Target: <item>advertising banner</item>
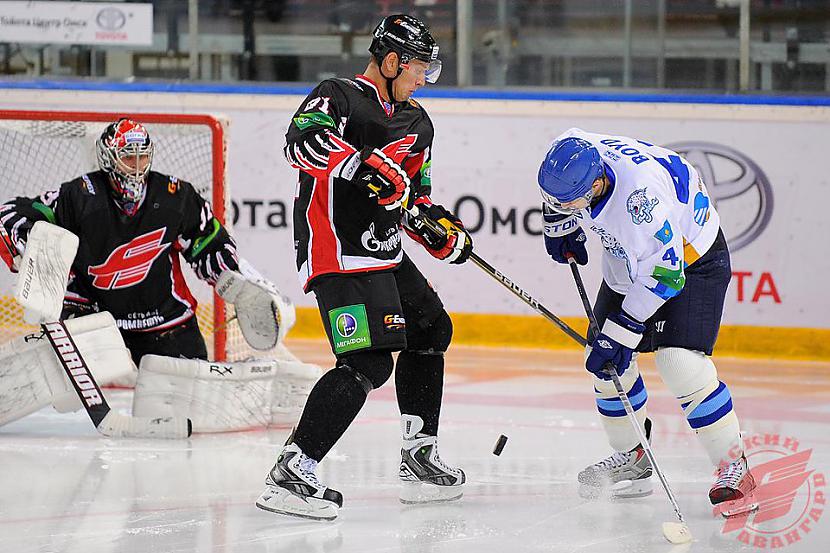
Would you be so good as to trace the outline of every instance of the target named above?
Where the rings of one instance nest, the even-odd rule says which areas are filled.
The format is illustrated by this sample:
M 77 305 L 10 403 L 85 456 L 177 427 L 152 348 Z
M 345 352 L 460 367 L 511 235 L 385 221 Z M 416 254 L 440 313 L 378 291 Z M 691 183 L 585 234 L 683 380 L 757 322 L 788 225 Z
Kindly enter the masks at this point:
M 588 131 L 629 136 L 673 148 L 694 164 L 703 176 L 718 211 L 732 254 L 732 277 L 723 321 L 725 325 L 830 329 L 830 295 L 823 290 L 823 275 L 830 273 L 830 260 L 824 240 L 830 233 L 830 219 L 823 213 L 830 177 L 820 169 L 825 149 L 830 109 L 818 107 L 507 101 L 423 99 L 435 126 L 432 178 L 434 200 L 457 212 L 472 233 L 477 253 L 561 317 L 579 317 L 584 313 L 567 267 L 553 263 L 544 250 L 537 169 L 554 136 L 575 125 Z M 83 94 L 60 92 L 25 98 L 32 108 L 110 109 L 119 104 L 151 111 L 185 111 L 222 113 L 231 120 L 228 149 L 228 183 L 232 192 L 234 232 L 243 255 L 302 306 L 315 306 L 313 295 L 304 295 L 297 280 L 294 259 L 291 214 L 297 176 L 284 160 L 282 150 L 287 125 L 302 96 L 138 94 Z M 424 253 L 419 245 L 404 237 L 403 246 L 439 292 L 448 310 L 455 313 L 528 315 L 534 312 L 473 265 L 447 266 Z M 590 263 L 582 272 L 591 295 L 599 288 L 602 250 L 598 237 L 588 232 Z
M 445 104 L 430 110 L 436 130 L 432 168 L 433 198 L 458 214 L 473 233 L 477 253 L 509 276 L 561 316 L 578 316 L 583 312 L 567 267 L 555 264 L 545 253 L 542 235 L 541 200 L 536 182 L 537 169 L 554 136 L 575 125 L 594 132 L 625 135 L 670 147 L 689 159 L 700 171 L 719 212 L 732 255 L 733 278 L 727 298 L 724 324 L 829 328 L 830 295 L 820 292 L 817 277 L 830 269 L 830 260 L 818 253 L 830 227 L 820 200 L 830 178 L 809 169 L 821 158 L 822 138 L 828 122 L 713 119 L 690 119 L 677 107 L 677 115 L 644 120 L 628 117 L 579 117 L 567 115 L 455 113 Z M 229 162 L 236 217 L 235 230 L 250 256 L 263 249 L 280 255 L 266 256 L 270 265 L 263 268 L 297 292 L 300 288 L 291 280 L 291 204 L 297 175 L 282 159 L 281 148 L 291 110 L 234 115 Z M 432 281 L 450 311 L 482 313 L 529 314 L 533 312 L 473 266 L 447 266 L 422 253 L 419 246 L 404 237 L 404 246 Z M 588 232 L 591 265 L 583 270 L 589 290 L 599 289 L 599 260 L 603 251 L 597 237 Z
M 44 1 L 2 1 L 0 5 L 0 42 L 21 43 L 111 45 L 152 45 L 153 23 L 153 5 L 149 3 L 50 2 Z

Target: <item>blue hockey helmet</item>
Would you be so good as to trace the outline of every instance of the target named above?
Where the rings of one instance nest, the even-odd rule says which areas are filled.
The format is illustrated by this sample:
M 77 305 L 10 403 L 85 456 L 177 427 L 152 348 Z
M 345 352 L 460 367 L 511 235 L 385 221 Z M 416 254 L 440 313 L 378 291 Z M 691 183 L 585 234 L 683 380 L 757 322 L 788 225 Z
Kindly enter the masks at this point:
M 604 175 L 603 163 L 597 149 L 586 140 L 575 137 L 567 137 L 555 143 L 548 152 L 540 167 L 538 174 L 538 183 L 541 188 L 543 199 L 554 210 L 563 213 L 571 213 L 578 210 L 561 207 L 562 205 L 584 197 L 589 203 L 593 196 L 592 189 L 593 182 Z

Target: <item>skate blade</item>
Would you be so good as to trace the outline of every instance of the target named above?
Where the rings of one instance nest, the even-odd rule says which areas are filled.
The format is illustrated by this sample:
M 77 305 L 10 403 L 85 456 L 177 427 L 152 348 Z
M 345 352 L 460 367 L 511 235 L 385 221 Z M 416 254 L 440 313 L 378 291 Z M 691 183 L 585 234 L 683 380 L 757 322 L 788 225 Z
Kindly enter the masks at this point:
M 639 498 L 648 496 L 653 493 L 653 487 L 650 478 L 638 480 L 625 480 L 612 484 L 601 486 L 580 483 L 578 493 L 581 498 L 590 500 L 599 499 L 607 499 L 611 500 Z
M 454 501 L 460 499 L 463 495 L 463 491 L 462 486 L 442 486 L 420 482 L 402 482 L 399 497 L 401 503 L 410 505 L 415 504 L 442 503 Z
M 720 513 L 723 518 L 729 518 L 744 515 L 755 511 L 759 508 L 759 504 L 755 502 L 750 502 L 748 503 L 743 503 L 736 505 L 725 505 L 720 509 Z M 737 503 L 741 500 L 736 501 L 730 503 Z
M 263 510 L 279 514 L 312 520 L 330 521 L 336 519 L 338 512 L 337 507 L 328 501 L 311 498 L 302 498 L 282 488 L 269 486 L 260 496 L 255 503 L 257 507 Z

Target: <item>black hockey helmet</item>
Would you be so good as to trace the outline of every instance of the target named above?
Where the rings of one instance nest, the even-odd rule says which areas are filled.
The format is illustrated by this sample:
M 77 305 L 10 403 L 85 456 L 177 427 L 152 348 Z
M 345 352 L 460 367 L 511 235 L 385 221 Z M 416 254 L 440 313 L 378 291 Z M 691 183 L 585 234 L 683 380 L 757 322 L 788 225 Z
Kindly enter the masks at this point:
M 442 64 L 438 57 L 439 47 L 425 24 L 415 17 L 403 14 L 396 14 L 384 18 L 378 25 L 373 33 L 373 38 L 369 50 L 379 65 L 390 52 L 398 53 L 400 64 L 406 64 L 415 59 L 425 62 L 429 65 L 425 75 L 426 83 L 436 83 L 440 75 Z M 398 76 L 402 69 L 398 68 Z

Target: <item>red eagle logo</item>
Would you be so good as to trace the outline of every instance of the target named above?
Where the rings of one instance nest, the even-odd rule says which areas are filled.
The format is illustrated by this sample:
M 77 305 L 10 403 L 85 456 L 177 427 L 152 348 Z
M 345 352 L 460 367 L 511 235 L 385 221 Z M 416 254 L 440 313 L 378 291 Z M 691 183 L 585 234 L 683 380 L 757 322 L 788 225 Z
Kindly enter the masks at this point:
M 162 244 L 165 228 L 160 228 L 137 237 L 126 244 L 119 246 L 111 253 L 103 264 L 89 267 L 88 274 L 94 277 L 92 284 L 99 289 L 111 290 L 127 288 L 141 282 L 146 278 L 153 263 L 171 244 Z

